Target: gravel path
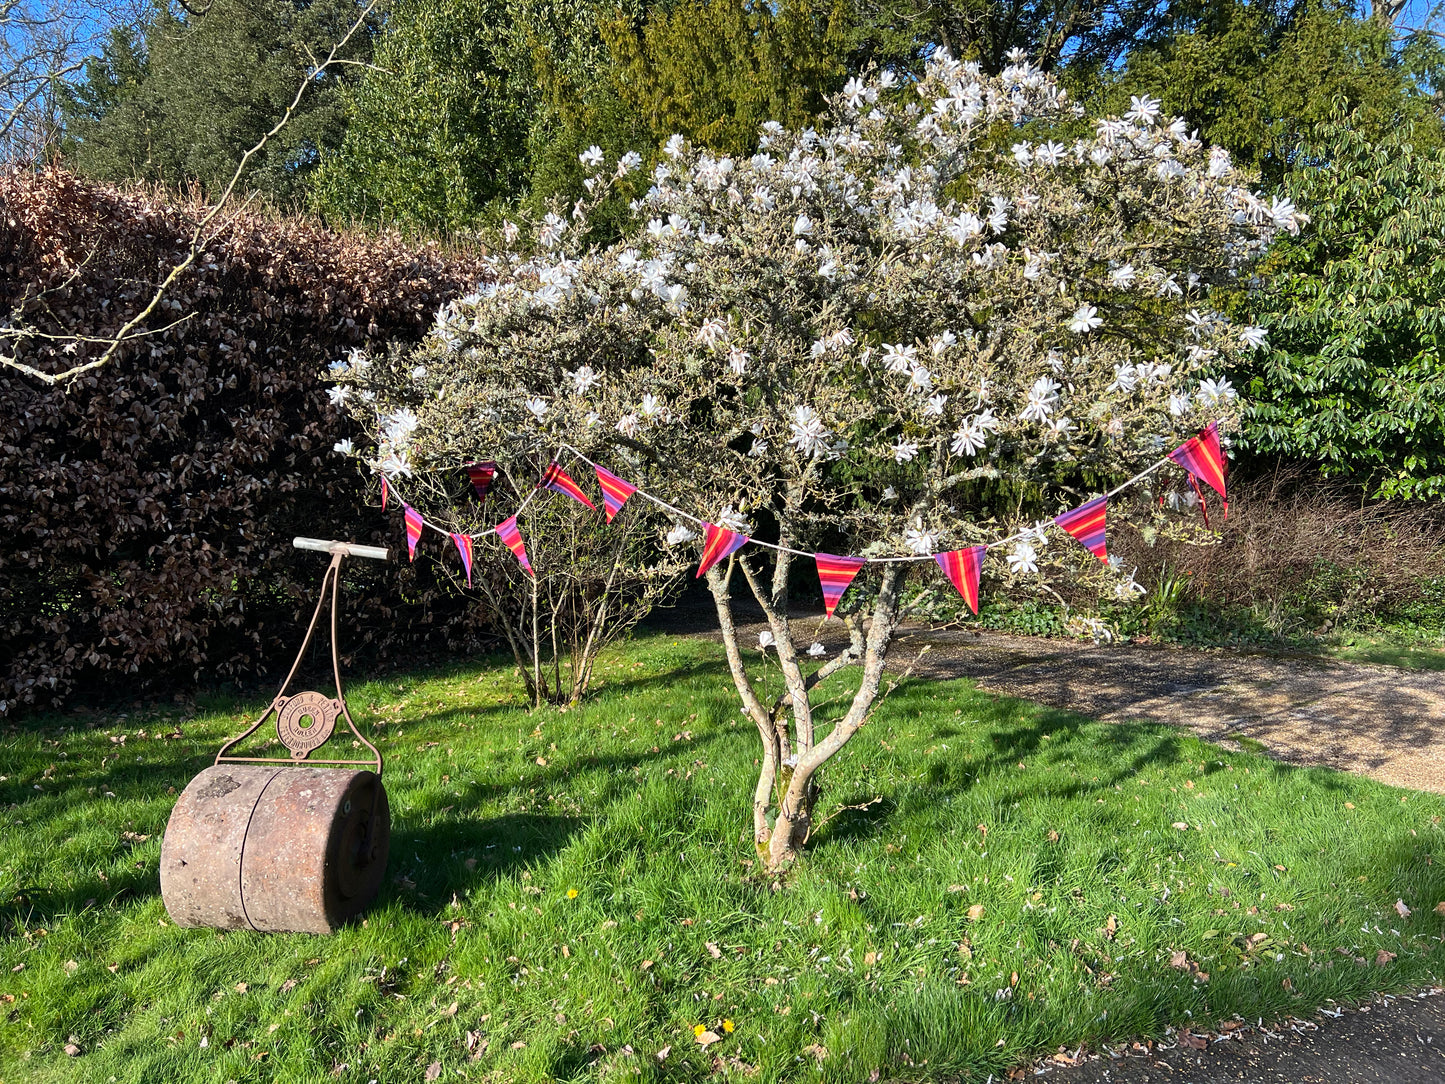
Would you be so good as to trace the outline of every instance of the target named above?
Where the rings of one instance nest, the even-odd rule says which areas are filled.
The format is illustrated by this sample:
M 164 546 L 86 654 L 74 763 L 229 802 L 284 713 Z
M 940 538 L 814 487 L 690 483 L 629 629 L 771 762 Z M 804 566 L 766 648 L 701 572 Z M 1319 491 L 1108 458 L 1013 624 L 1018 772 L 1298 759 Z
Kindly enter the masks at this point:
M 1182 726 L 1211 741 L 1237 747 L 1240 738 L 1261 744 L 1269 755 L 1294 764 L 1317 765 L 1358 772 L 1393 785 L 1445 794 L 1445 673 L 1227 651 L 1127 645 L 1097 646 L 957 630 L 938 632 L 918 629 L 899 632 L 890 667 L 934 678 L 970 677 L 988 689 L 1110 721 L 1151 720 Z

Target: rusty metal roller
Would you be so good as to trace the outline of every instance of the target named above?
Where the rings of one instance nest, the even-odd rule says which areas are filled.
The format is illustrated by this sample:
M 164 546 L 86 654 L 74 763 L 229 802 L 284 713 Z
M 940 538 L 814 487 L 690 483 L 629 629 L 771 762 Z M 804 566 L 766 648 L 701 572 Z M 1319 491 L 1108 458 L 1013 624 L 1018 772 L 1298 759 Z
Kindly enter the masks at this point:
M 329 934 L 367 908 L 380 888 L 389 854 L 390 818 L 379 750 L 360 733 L 350 715 L 342 690 L 337 649 L 340 564 L 346 555 L 386 559 L 385 549 L 297 538 L 295 546 L 332 553 L 320 598 L 296 661 L 276 697 L 257 721 L 222 747 L 214 763 L 188 784 L 172 811 L 162 845 L 160 880 L 165 907 L 178 926 Z M 335 697 L 312 691 L 285 695 L 309 646 L 327 596 L 328 581 L 331 589 L 331 641 Z M 371 754 L 368 760 L 309 759 L 329 737 L 341 717 Z M 274 715 L 277 738 L 290 752 L 290 758 L 232 756 L 231 750 Z
M 365 909 L 379 890 L 388 857 L 389 807 L 379 777 L 369 771 L 221 764 L 206 769 L 188 784 L 171 815 L 161 854 L 161 889 L 169 914 L 180 927 L 208 926 L 274 932 L 330 933 Z

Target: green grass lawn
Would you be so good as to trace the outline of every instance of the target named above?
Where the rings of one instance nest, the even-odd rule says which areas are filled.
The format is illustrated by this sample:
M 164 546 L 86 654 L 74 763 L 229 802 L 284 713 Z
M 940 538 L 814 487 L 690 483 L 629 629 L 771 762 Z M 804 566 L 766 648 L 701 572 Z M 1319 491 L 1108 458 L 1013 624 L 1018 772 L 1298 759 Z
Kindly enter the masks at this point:
M 0 738 L 0 1081 L 423 1081 L 437 1062 L 441 1078 L 505 1081 L 728 1078 L 758 1080 L 978 1080 L 1057 1046 L 1161 1031 L 1164 1025 L 1305 1011 L 1322 1002 L 1436 981 L 1445 968 L 1445 873 L 1444 799 L 1225 751 L 1159 725 L 1108 725 L 977 691 L 969 682 L 902 684 L 829 771 L 825 806 L 877 803 L 829 820 L 784 885 L 759 875 L 748 836 L 756 735 L 738 712 L 716 644 L 649 636 L 608 657 L 599 696 L 578 711 L 527 713 L 510 665 L 498 660 L 353 687 L 351 705 L 385 750 L 394 830 L 386 888 L 368 919 L 330 938 L 179 929 L 168 922 L 158 891 L 159 842 L 174 796 L 258 704 L 213 704 L 194 718 L 160 712 L 34 720 Z M 699 1027 L 722 1037 L 705 1048 L 694 1040 Z

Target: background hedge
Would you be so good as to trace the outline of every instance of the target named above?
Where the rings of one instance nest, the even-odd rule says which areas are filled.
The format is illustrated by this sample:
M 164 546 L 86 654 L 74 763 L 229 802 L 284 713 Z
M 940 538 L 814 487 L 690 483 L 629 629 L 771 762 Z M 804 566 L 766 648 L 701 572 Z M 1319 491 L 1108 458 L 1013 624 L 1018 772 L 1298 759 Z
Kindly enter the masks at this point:
M 401 548 L 401 530 L 380 513 L 364 479 L 331 448 L 349 425 L 330 410 L 321 372 L 353 347 L 419 338 L 442 300 L 473 287 L 480 271 L 477 257 L 386 235 L 339 234 L 301 222 L 238 211 L 219 221 L 202 259 L 174 288 L 149 327 L 185 321 L 129 344 L 112 363 L 60 389 L 0 369 L 0 697 L 5 709 L 61 703 L 81 692 L 104 696 L 253 676 L 290 660 L 298 635 L 294 622 L 310 605 L 325 561 L 290 549 L 293 534 L 344 538 Z M 184 256 L 200 207 L 193 201 L 115 190 L 54 172 L 0 176 L 0 315 L 19 312 L 42 332 L 107 337 L 146 304 L 158 281 Z M 376 658 L 473 642 L 482 620 L 430 562 L 378 564 L 349 562 L 346 649 Z M 103 348 L 41 340 L 24 348 L 23 360 L 54 373 Z

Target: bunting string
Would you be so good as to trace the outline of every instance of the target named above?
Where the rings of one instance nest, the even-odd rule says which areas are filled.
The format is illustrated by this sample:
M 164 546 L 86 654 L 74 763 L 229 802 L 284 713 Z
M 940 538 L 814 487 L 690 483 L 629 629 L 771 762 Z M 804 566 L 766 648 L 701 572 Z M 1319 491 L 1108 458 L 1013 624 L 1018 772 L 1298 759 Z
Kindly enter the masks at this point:
M 829 617 L 854 576 L 865 564 L 935 561 L 972 609 L 977 614 L 979 570 L 984 553 L 1032 536 L 1037 528 L 1026 528 L 998 540 L 943 553 L 850 557 L 816 553 L 756 539 L 702 519 L 626 481 L 569 444 L 562 444 L 539 480 L 527 492 L 514 514 L 497 527 L 468 534 L 458 533 L 428 521 L 407 502 L 393 479 L 382 476 L 383 509 L 388 496 L 395 496 L 404 509 L 409 553 L 413 557 L 424 527 L 450 537 L 458 548 L 469 578 L 472 542 L 496 534 L 516 555 L 523 569 L 533 575 L 516 520 L 538 493 L 546 491 L 564 494 L 595 510 L 595 505 L 561 466 L 564 453 L 593 468 L 602 492 L 607 523 L 611 522 L 629 498 L 637 496 L 704 531 L 703 551 L 698 576 L 748 544 L 815 560 L 824 589 L 826 610 Z M 1111 490 L 1053 518 L 1052 522 L 1073 536 L 1102 561 L 1108 562 L 1104 526 L 1108 501 L 1168 465 L 1182 466 L 1197 493 L 1201 479 L 1225 497 L 1226 467 L 1215 421 L 1199 434 Z M 479 497 L 484 498 L 500 468 L 492 461 L 464 466 Z

